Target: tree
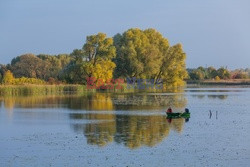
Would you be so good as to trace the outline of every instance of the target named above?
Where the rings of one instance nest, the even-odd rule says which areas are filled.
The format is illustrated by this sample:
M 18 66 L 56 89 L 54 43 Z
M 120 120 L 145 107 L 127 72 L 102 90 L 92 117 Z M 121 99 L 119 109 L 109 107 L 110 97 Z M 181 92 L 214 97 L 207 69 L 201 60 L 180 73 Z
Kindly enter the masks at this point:
M 118 34 L 114 36 L 115 44 L 117 52 L 117 56 L 114 60 L 116 64 L 115 75 L 117 77 L 132 77 L 152 79 L 157 83 L 161 78 L 167 84 L 177 85 L 182 82 L 187 75 L 185 67 L 185 60 L 186 56 L 180 43 L 171 47 L 167 39 L 162 36 L 159 32 L 153 29 L 141 30 L 136 28 L 134 29 L 130 29 L 122 34 Z
M 184 82 L 183 80 L 187 77 L 186 67 L 185 63 L 186 55 L 183 50 L 181 44 L 177 44 L 169 48 L 166 55 L 164 56 L 163 63 L 161 66 L 161 68 L 160 73 L 159 73 L 163 80 L 167 85 L 174 86 L 174 87 L 183 86 Z
M 48 76 L 49 70 L 48 69 L 49 64 L 48 64 L 44 61 L 33 54 L 24 54 L 26 55 L 22 55 L 15 58 L 11 61 L 11 69 L 13 72 L 14 76 L 18 78 L 22 77 L 35 78 L 46 79 Z
M 115 64 L 115 63 L 110 60 L 107 60 L 99 59 L 95 64 L 91 62 L 85 63 L 84 62 L 83 67 L 87 76 L 92 77 L 94 77 L 96 80 L 101 79 L 102 79 L 103 82 L 105 82 L 112 78 L 113 76 L 113 71 L 116 65 Z
M 103 79 L 103 81 L 105 81 L 112 78 L 113 76 L 113 71 L 115 67 L 115 65 L 112 61 L 113 57 L 114 59 L 116 55 L 116 50 L 113 44 L 113 39 L 111 38 L 107 38 L 106 34 L 100 33 L 99 33 L 96 35 L 87 36 L 86 41 L 86 42 L 81 50 L 77 49 L 75 49 L 71 55 L 73 59 L 66 67 L 64 70 L 63 74 L 61 76 L 63 79 L 64 77 L 67 82 L 74 83 L 86 83 L 86 78 L 89 77 L 94 77 L 97 79 Z
M 217 73 L 221 80 L 222 79 L 229 79 L 230 77 L 230 73 L 226 68 L 222 67 L 218 69 L 217 72 Z
M 248 77 L 246 72 L 239 71 L 241 72 L 237 72 L 233 77 L 233 79 L 247 79 L 247 77 Z
M 84 54 L 84 50 L 82 49 L 74 49 L 72 53 L 70 55 L 71 59 L 75 61 L 83 61 L 83 60 L 87 61 L 88 59 L 86 55 Z
M 144 31 L 137 29 L 129 29 L 128 31 L 124 32 L 122 36 L 118 33 L 114 38 L 117 51 L 117 57 L 115 60 L 117 67 L 115 72 L 117 77 L 130 77 L 145 78 L 149 78 L 153 77 L 152 74 L 156 76 L 159 71 L 159 67 L 163 58 L 163 53 L 161 52 L 161 48 L 166 47 L 168 48 L 168 41 L 162 37 L 160 33 L 155 30 L 149 29 Z M 158 45 L 160 42 L 162 45 Z
M 207 70 L 206 80 L 207 79 L 213 79 L 217 76 L 217 72 L 215 68 L 211 66 L 212 67 L 208 67 Z
M 100 58 L 108 60 L 115 58 L 116 54 L 116 50 L 113 44 L 113 39 L 111 38 L 107 38 L 106 34 L 102 33 L 99 33 L 96 35 L 87 36 L 86 42 L 83 47 L 83 50 L 86 56 L 88 56 L 88 61 L 94 60 L 93 61 L 94 64 L 98 58 Z
M 193 69 L 195 70 L 192 70 L 189 74 L 191 80 L 203 80 L 205 77 L 204 72 L 198 69 Z
M 13 84 L 15 79 L 11 71 L 9 70 L 7 71 L 6 71 L 3 77 L 3 82 L 2 80 L 3 84 Z
M 45 78 L 42 79 L 48 80 L 50 78 L 59 79 L 59 75 L 65 67 L 69 64 L 72 59 L 72 57 L 71 56 L 67 54 L 51 55 L 40 54 L 40 55 L 36 56 L 41 59 L 45 62 L 46 66 L 46 68 L 47 74 Z
M 218 77 L 217 75 L 215 78 L 216 81 L 219 81 L 220 79 L 219 75 Z
M 0 64 L 0 82 L 1 84 L 4 74 L 8 71 L 9 65 L 5 66 L 7 65 Z

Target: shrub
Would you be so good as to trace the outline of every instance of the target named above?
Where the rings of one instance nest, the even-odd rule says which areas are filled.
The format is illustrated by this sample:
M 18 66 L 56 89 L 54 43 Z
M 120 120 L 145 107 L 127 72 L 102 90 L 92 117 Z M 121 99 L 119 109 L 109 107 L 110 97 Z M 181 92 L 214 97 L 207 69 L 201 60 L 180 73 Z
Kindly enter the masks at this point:
M 9 70 L 7 71 L 6 71 L 4 75 L 3 79 L 2 83 L 3 81 L 3 84 L 12 84 L 16 81 L 14 81 L 15 79 L 11 71 Z
M 18 85 L 31 84 L 35 84 L 39 85 L 46 84 L 46 82 L 42 80 L 34 78 L 25 78 L 27 77 L 15 78 L 12 73 L 12 72 L 8 70 L 9 71 L 5 72 L 2 83 L 6 85 Z
M 218 77 L 217 75 L 215 78 L 216 81 L 219 81 L 220 79 L 219 75 Z

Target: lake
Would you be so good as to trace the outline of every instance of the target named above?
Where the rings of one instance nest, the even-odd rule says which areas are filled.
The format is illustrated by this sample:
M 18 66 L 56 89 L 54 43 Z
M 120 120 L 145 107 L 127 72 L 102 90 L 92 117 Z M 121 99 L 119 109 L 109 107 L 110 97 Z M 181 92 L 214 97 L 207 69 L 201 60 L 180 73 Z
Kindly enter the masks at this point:
M 82 96 L 72 95 L 36 96 L 0 97 L 0 166 L 94 166 L 249 166 L 250 162 L 250 87 L 190 87 L 178 93 L 93 93 Z M 174 111 L 183 111 L 185 108 L 189 108 L 191 115 L 190 119 L 166 119 L 166 110 L 170 105 Z

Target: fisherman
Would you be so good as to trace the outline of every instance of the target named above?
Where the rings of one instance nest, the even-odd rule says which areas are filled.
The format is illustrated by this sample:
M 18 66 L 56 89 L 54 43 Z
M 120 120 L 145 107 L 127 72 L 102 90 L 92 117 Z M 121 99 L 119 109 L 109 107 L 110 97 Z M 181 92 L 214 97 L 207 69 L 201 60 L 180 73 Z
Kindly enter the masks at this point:
M 167 110 L 167 113 L 172 113 L 172 110 L 170 106 Z

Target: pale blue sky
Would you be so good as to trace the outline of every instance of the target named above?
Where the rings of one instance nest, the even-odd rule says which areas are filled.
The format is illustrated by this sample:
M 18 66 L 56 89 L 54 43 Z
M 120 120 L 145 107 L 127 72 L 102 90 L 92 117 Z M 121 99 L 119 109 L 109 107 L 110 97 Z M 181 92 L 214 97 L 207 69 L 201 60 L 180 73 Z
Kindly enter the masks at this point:
M 32 53 L 36 54 L 43 53 L 50 54 L 69 53 L 76 48 L 81 48 L 85 41 L 85 36 L 101 32 L 107 33 L 110 37 L 117 33 L 121 33 L 130 28 L 135 27 L 143 29 L 150 28 L 154 28 L 161 32 L 169 40 L 171 44 L 182 43 L 187 56 L 187 67 L 193 67 L 211 65 L 216 67 L 225 66 L 229 68 L 250 67 L 250 0 L 210 0 L 206 1 L 196 0 L 129 0 L 124 1 L 114 0 L 91 0 L 87 1 L 83 0 L 0 0 L 0 63 L 5 64 L 10 63 L 11 59 L 25 53 Z

